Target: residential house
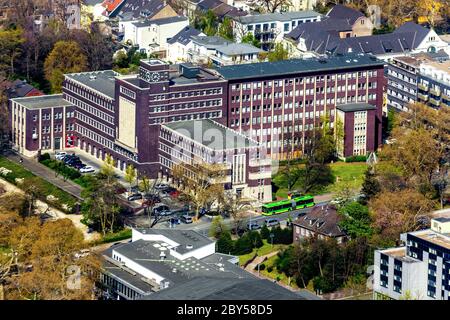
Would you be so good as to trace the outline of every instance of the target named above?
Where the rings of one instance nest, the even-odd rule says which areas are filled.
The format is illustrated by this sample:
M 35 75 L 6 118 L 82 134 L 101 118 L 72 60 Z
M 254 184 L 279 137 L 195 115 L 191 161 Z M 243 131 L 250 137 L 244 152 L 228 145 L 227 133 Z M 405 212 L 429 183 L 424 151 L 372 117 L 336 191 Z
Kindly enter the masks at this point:
M 217 47 L 214 55 L 210 56 L 212 63 L 217 66 L 231 65 L 235 64 L 248 63 L 252 63 L 260 61 L 260 54 L 266 52 L 250 44 L 244 43 L 230 43 Z
M 7 82 L 3 85 L 6 89 L 6 92 L 9 99 L 25 97 L 40 96 L 45 94 L 31 85 L 25 80 L 22 80 L 18 79 L 12 82 L 6 81 Z
M 256 39 L 260 41 L 263 49 L 267 49 L 273 45 L 273 43 L 282 41 L 285 35 L 292 31 L 296 27 L 300 24 L 315 21 L 322 21 L 322 15 L 314 11 L 308 10 L 306 11 L 279 13 L 258 14 L 242 16 L 233 18 L 234 22 L 234 34 L 236 42 L 240 42 L 243 36 L 249 33 L 253 35 Z
M 210 57 L 216 54 L 216 49 L 224 45 L 231 44 L 232 42 L 223 38 L 219 36 L 192 36 L 193 45 L 192 49 L 188 49 L 188 61 L 193 63 L 200 64 L 205 64 L 209 63 Z
M 338 243 L 342 243 L 346 241 L 347 237 L 346 233 L 340 228 L 339 223 L 342 219 L 338 213 L 336 207 L 327 204 L 325 205 L 316 206 L 309 212 L 297 218 L 293 223 L 293 238 L 295 242 L 311 237 L 316 237 L 319 239 L 335 239 Z
M 189 21 L 186 17 L 176 16 L 175 17 L 147 20 L 132 23 L 132 28 L 127 28 L 125 31 L 123 40 L 126 44 L 133 45 L 137 45 L 141 51 L 145 51 L 149 55 L 153 53 L 162 57 L 166 57 L 167 41 L 189 25 Z
M 173 63 L 182 62 L 188 61 L 188 51 L 193 49 L 194 46 L 192 37 L 197 36 L 205 36 L 205 34 L 198 30 L 188 25 L 167 41 L 167 55 L 165 60 L 169 61 Z
M 286 36 L 286 40 L 292 43 L 290 47 L 294 56 L 312 56 L 328 54 L 362 53 L 374 55 L 378 58 L 387 61 L 395 57 L 411 53 L 426 52 L 436 52 L 440 50 L 449 50 L 448 44 L 440 39 L 433 29 L 429 29 L 412 22 L 408 22 L 404 24 L 391 33 L 365 36 L 340 38 L 342 37 L 337 33 L 345 32 L 344 27 L 346 23 L 336 23 L 336 28 L 333 27 L 333 21 L 321 23 L 318 28 L 313 24 L 299 26 Z
M 344 20 L 348 23 L 351 28 L 350 32 L 346 33 L 344 37 L 341 33 L 340 36 L 341 38 L 346 37 L 354 37 L 367 36 L 371 35 L 374 27 L 372 21 L 361 12 L 355 9 L 342 5 L 338 4 L 333 7 L 327 14 L 328 19 L 333 21 Z
M 300 11 L 313 10 L 317 3 L 317 0 L 291 0 L 291 5 L 287 8 L 289 12 L 290 11 Z

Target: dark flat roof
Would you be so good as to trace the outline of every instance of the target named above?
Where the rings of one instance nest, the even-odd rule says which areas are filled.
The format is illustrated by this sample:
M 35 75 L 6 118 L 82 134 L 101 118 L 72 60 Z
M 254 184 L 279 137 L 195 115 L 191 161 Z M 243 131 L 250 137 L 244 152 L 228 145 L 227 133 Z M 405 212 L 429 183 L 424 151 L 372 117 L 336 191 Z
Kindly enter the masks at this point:
M 56 94 L 54 95 L 34 96 L 30 97 L 16 98 L 10 100 L 14 101 L 19 103 L 29 109 L 36 109 L 45 108 L 58 107 L 69 106 L 73 105 L 64 99 L 62 94 Z
M 118 73 L 112 70 L 107 70 L 103 71 L 98 71 L 78 73 L 66 74 L 65 76 L 70 79 L 74 80 L 88 87 L 113 99 L 115 98 L 114 91 L 115 93 L 115 77 L 120 75 Z
M 193 279 L 181 285 L 166 289 L 145 297 L 142 299 L 149 300 L 307 300 L 308 298 L 299 293 L 293 292 L 269 281 L 264 279 L 223 279 L 211 277 L 203 277 Z
M 285 76 L 291 74 L 305 73 L 348 69 L 359 67 L 372 66 L 383 66 L 384 62 L 372 56 L 362 54 L 356 55 L 334 56 L 327 59 L 319 59 L 315 58 L 307 59 L 293 59 L 274 62 L 267 62 L 246 64 L 234 65 L 219 67 L 215 70 L 227 80 L 234 80 L 250 78 L 254 78 L 272 76 Z
M 377 109 L 376 106 L 366 103 L 352 103 L 348 104 L 345 104 L 337 105 L 336 108 L 342 111 L 347 112 L 362 111 L 369 110 L 373 110 Z

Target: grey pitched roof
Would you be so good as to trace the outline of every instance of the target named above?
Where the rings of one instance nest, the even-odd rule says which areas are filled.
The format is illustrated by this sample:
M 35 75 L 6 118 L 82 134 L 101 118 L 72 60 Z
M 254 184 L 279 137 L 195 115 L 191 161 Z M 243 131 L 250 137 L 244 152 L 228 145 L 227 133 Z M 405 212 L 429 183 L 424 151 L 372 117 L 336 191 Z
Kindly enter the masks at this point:
M 259 53 L 264 51 L 250 44 L 244 43 L 231 43 L 226 45 L 218 46 L 215 50 L 229 56 L 233 55 L 252 54 Z
M 414 34 L 414 43 L 416 46 L 420 44 L 423 41 L 430 31 L 431 30 L 427 28 L 413 22 L 406 22 L 395 30 L 394 30 L 393 34 L 397 34 L 412 33 Z
M 280 21 L 289 21 L 299 19 L 315 18 L 321 15 L 315 11 L 309 10 L 304 11 L 290 12 L 281 13 L 277 12 L 276 13 L 260 14 L 250 15 L 239 17 L 239 21 L 243 24 L 261 23 L 265 22 Z
M 327 13 L 327 16 L 336 19 L 345 19 L 349 21 L 349 23 L 353 25 L 358 18 L 360 17 L 364 17 L 365 15 L 361 12 L 352 8 L 343 5 L 337 4 Z
M 277 76 L 285 76 L 289 74 L 307 73 L 340 69 L 352 68 L 364 66 L 380 66 L 384 65 L 383 62 L 371 56 L 362 54 L 358 55 L 354 55 L 350 54 L 345 56 L 333 56 L 327 59 L 318 59 L 314 58 L 306 59 L 292 59 L 274 62 L 267 62 L 244 64 L 226 66 L 218 67 L 216 70 L 222 77 L 228 80 L 235 80 L 249 78 Z
M 193 41 L 194 41 L 198 44 L 206 47 L 210 49 L 213 49 L 219 46 L 220 46 L 231 43 L 231 41 L 225 39 L 219 36 L 192 36 Z
M 307 298 L 301 294 L 290 291 L 282 287 L 267 280 L 255 279 L 229 279 L 225 280 L 212 277 L 202 277 L 193 279 L 181 285 L 166 289 L 145 297 L 142 299 L 149 300 L 306 300 Z
M 118 16 L 120 18 L 132 19 L 132 18 L 136 19 L 141 17 L 149 19 L 155 15 L 160 11 L 167 5 L 164 1 L 160 0 L 125 0 L 120 6 L 120 8 L 115 10 L 110 17 Z
M 168 44 L 174 44 L 172 43 L 178 42 L 184 45 L 186 45 L 191 41 L 193 36 L 197 36 L 201 34 L 201 31 L 198 30 L 190 26 L 187 26 L 174 36 L 166 42 L 170 43 Z
M 99 71 L 78 73 L 66 74 L 65 76 L 70 79 L 74 80 L 84 85 L 113 99 L 115 98 L 115 76 L 119 75 L 118 73 L 112 70 L 107 70 L 103 71 Z
M 204 10 L 211 10 L 217 7 L 223 3 L 222 1 L 218 0 L 204 0 L 200 2 L 199 1 L 198 5 L 197 5 L 199 9 Z
M 16 79 L 18 80 L 13 81 L 7 89 L 7 94 L 9 98 L 17 98 L 24 97 L 33 90 L 39 91 L 31 85 L 29 84 L 24 80 Z
M 140 27 L 147 27 L 153 25 L 161 25 L 174 23 L 182 21 L 188 21 L 188 18 L 180 16 L 174 16 L 176 17 L 160 18 L 162 19 L 149 20 L 141 21 L 133 23 L 133 25 L 139 28 Z
M 408 52 L 415 49 L 419 45 L 429 32 L 429 29 L 423 27 L 411 22 L 406 23 L 397 29 L 392 33 L 367 36 L 360 37 L 340 38 L 337 33 L 340 27 L 345 27 L 341 20 L 330 20 L 330 18 L 321 22 L 301 24 L 285 36 L 298 42 L 300 38 L 304 39 L 307 50 L 322 54 L 328 53 L 339 54 L 345 54 L 349 52 L 358 53 L 367 53 L 377 55 Z M 333 21 L 337 21 L 335 31 L 333 28 Z
M 346 236 L 346 233 L 339 227 L 339 223 L 342 219 L 334 206 L 326 205 L 320 206 L 315 206 L 311 211 L 300 217 L 295 220 L 293 224 L 312 231 L 318 234 L 321 234 L 330 237 L 339 237 Z

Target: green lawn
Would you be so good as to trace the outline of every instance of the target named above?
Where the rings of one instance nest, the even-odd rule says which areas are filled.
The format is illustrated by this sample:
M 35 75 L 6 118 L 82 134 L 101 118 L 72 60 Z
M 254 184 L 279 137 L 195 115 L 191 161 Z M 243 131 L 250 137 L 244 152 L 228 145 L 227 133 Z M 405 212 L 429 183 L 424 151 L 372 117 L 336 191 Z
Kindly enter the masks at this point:
M 337 191 L 343 186 L 347 184 L 353 189 L 359 190 L 361 188 L 364 176 L 367 166 L 366 162 L 359 162 L 349 163 L 341 162 L 337 162 L 330 165 L 334 178 L 335 182 L 334 183 L 323 188 L 318 194 L 332 193 Z M 279 173 L 272 178 L 273 183 L 277 186 L 282 186 L 283 184 L 281 172 L 284 169 L 280 166 Z M 284 187 L 280 187 L 276 192 L 276 196 L 280 198 L 287 198 L 288 189 Z M 293 186 L 293 190 L 299 189 L 299 185 Z
M 36 176 L 31 172 L 27 170 L 22 166 L 9 160 L 4 157 L 0 156 L 0 168 L 5 168 L 13 171 L 5 176 L 0 174 L 0 177 L 15 185 L 20 188 L 27 185 L 27 180 L 35 178 L 38 183 L 38 187 L 41 193 L 41 200 L 46 201 L 46 197 L 49 195 L 52 195 L 59 199 L 51 204 L 60 209 L 65 211 L 62 205 L 65 204 L 72 206 L 76 203 L 77 199 L 68 193 L 59 188 L 42 178 Z M 17 178 L 25 179 L 22 184 L 17 184 L 16 179 Z
M 276 244 L 272 246 L 270 243 L 268 243 L 266 239 L 263 239 L 263 243 L 264 243 L 262 247 L 256 249 L 256 248 L 250 253 L 243 255 L 239 256 L 239 261 L 241 266 L 243 265 L 251 259 L 255 254 L 255 253 L 259 256 L 267 255 L 268 254 L 272 252 L 280 250 L 287 247 L 287 245 L 280 244 Z
M 293 279 L 288 277 L 283 273 L 279 273 L 276 268 L 275 266 L 275 262 L 278 256 L 274 256 L 264 261 L 265 269 L 261 271 L 260 270 L 260 274 L 266 277 L 283 283 L 290 286 L 295 289 L 299 288 L 298 287 Z M 271 272 L 268 271 L 268 267 L 272 267 L 273 268 Z

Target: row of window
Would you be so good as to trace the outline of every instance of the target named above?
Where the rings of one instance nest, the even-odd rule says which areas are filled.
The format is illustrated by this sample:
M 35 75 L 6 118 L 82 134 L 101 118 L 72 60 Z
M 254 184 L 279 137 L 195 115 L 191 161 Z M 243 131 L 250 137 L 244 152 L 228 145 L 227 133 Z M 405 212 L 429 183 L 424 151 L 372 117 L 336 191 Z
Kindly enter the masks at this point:
M 223 92 L 222 88 L 221 87 L 217 87 L 217 88 L 206 89 L 200 90 L 194 90 L 181 92 L 177 92 L 168 94 L 164 94 L 150 95 L 150 100 L 153 101 L 157 101 L 171 99 L 202 96 L 215 95 L 222 94 Z
M 222 106 L 222 99 L 211 99 L 213 100 L 208 100 L 200 101 L 185 103 L 176 104 L 164 105 L 154 106 L 152 112 L 161 112 L 173 110 L 179 110 L 190 109 L 207 107 L 216 106 Z
M 115 130 L 113 128 L 109 127 L 98 121 L 80 112 L 77 112 L 76 117 L 79 120 L 101 131 L 112 137 L 114 137 Z
M 74 84 L 70 82 L 67 82 L 65 86 L 66 89 L 84 98 L 85 99 L 90 101 L 110 111 L 114 112 L 114 108 L 113 106 L 112 99 L 108 98 L 107 100 L 103 95 L 101 95 L 84 87 L 83 88 Z
M 114 117 L 102 111 L 95 107 L 91 106 L 91 105 L 84 102 L 69 95 L 66 95 L 66 100 L 83 110 L 109 123 L 114 125 L 115 124 L 114 119 Z
M 370 78 L 377 76 L 377 70 L 371 70 L 366 72 L 340 73 L 339 74 L 314 76 L 309 77 L 293 78 L 285 79 L 284 82 L 285 86 L 293 85 L 293 83 L 298 84 L 302 84 L 304 83 L 309 84 L 326 81 L 340 81 L 359 78 L 366 78 L 367 76 Z M 283 80 L 274 80 L 272 81 L 262 81 L 250 82 L 238 84 L 234 84 L 230 87 L 232 91 L 236 91 L 241 89 L 246 90 L 261 88 L 263 86 L 264 88 L 277 87 L 283 87 Z M 371 86 L 369 83 L 369 88 L 376 88 L 376 81 Z
M 169 122 L 180 121 L 190 120 L 207 119 L 214 119 L 221 118 L 222 116 L 222 111 L 212 111 L 214 112 L 193 113 L 189 114 L 185 114 L 177 116 L 173 116 L 161 117 L 150 118 L 150 123 L 153 124 L 161 124 Z
M 89 129 L 79 124 L 76 124 L 76 128 L 77 132 L 84 136 L 85 136 L 103 146 L 108 148 L 112 150 L 114 146 L 114 142 L 108 139 L 107 139 L 101 135 L 100 135 Z

